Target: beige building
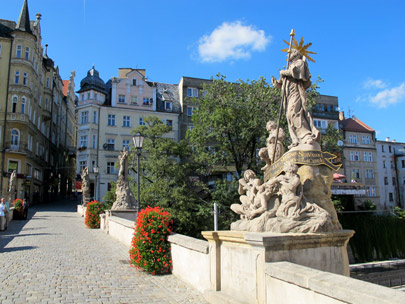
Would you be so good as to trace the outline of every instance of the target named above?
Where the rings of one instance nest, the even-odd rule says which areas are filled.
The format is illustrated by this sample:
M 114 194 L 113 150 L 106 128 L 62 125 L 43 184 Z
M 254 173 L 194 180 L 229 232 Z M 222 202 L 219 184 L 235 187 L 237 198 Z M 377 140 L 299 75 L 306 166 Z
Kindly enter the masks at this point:
M 343 153 L 343 165 L 344 173 L 349 183 L 356 184 L 361 188 L 365 189 L 365 194 L 354 194 L 354 207 L 356 208 L 368 200 L 372 201 L 377 206 L 377 210 L 381 208 L 380 203 L 378 182 L 377 157 L 375 131 L 371 128 L 355 117 L 349 118 L 344 118 L 343 112 L 341 112 L 341 119 L 340 123 L 344 138 Z
M 129 148 L 133 145 L 132 138 L 134 129 L 145 124 L 145 119 L 149 116 L 157 116 L 167 124 L 172 126 L 172 131 L 167 136 L 175 141 L 179 141 L 178 103 L 178 98 L 172 85 L 149 82 L 145 76 L 145 70 L 141 69 L 120 68 L 118 76 L 110 79 L 107 84 L 101 79 L 97 70 L 93 67 L 81 82 L 80 94 L 77 108 L 78 114 L 78 123 L 77 138 L 78 142 L 77 161 L 77 175 L 85 167 L 89 167 L 92 197 L 100 201 L 111 187 L 111 182 L 116 182 L 118 173 L 116 165 L 119 154 L 125 147 Z
M 37 13 L 35 21 L 30 21 L 27 1 L 24 1 L 17 24 L 13 21 L 0 20 L 0 117 L 0 142 L 2 147 L 1 158 L 1 166 L 2 174 L 0 178 L 1 195 L 5 195 L 7 191 L 10 173 L 16 169 L 18 179 L 16 196 L 20 198 L 26 198 L 34 203 L 50 200 L 59 194 L 61 180 L 67 180 L 64 172 L 58 171 L 61 166 L 58 156 L 64 153 L 63 147 L 59 146 L 59 134 L 60 108 L 64 98 L 63 91 L 63 83 L 58 68 L 43 49 L 41 45 L 41 15 Z M 73 86 L 73 77 L 71 81 Z

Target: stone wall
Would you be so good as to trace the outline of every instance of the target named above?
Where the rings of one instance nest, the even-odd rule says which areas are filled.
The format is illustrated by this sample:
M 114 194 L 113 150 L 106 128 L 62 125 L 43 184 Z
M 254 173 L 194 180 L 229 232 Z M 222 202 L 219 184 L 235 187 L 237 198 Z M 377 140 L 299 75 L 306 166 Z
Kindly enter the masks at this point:
M 173 264 L 173 268 L 172 273 L 201 292 L 203 292 L 210 289 L 210 266 L 209 245 L 207 241 L 200 240 L 190 237 L 178 234 L 173 234 L 168 237 L 168 240 L 171 244 L 171 252 Z
M 276 262 L 272 263 L 267 263 L 265 267 L 267 303 L 282 303 L 286 304 L 305 303 L 320 303 L 331 304 L 340 303 L 361 304 L 365 303 L 372 304 L 394 304 L 405 303 L 405 293 L 385 287 L 343 276 L 317 270 L 288 262 Z
M 232 232 L 208 232 L 211 237 L 209 242 L 195 239 L 177 234 L 170 236 L 168 240 L 171 244 L 173 267 L 173 274 L 203 293 L 205 298 L 211 303 L 324 303 L 328 304 L 345 303 L 405 303 L 405 293 L 351 278 L 347 276 L 347 257 L 344 256 L 343 251 L 347 244 L 343 234 L 351 234 L 343 231 L 334 235 L 319 235 L 311 234 L 304 236 L 298 236 L 296 241 L 291 240 L 292 235 L 260 235 L 256 233 Z M 309 239 L 313 244 L 312 249 L 308 250 Z M 336 246 L 329 246 L 329 242 L 334 242 Z M 337 259 L 339 251 L 343 257 Z M 297 254 L 301 261 L 295 261 Z M 335 263 L 341 266 L 326 265 Z M 293 262 L 282 261 L 292 259 Z M 314 264 L 315 259 L 320 261 Z M 313 267 L 325 270 L 314 269 Z M 207 236 L 206 232 L 202 233 Z
M 134 232 L 135 223 L 134 221 L 106 214 L 100 214 L 100 229 L 108 234 L 122 243 L 128 245 L 130 248 Z

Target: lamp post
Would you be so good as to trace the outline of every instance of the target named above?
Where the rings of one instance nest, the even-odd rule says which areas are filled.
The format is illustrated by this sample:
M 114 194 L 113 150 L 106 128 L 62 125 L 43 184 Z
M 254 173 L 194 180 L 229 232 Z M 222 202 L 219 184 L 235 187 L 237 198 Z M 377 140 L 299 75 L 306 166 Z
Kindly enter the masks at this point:
M 140 204 L 140 159 L 142 148 L 144 137 L 139 131 L 137 134 L 133 136 L 133 141 L 135 149 L 135 151 L 137 155 L 137 198 L 136 211 L 139 212 Z
M 95 191 L 94 198 L 97 202 L 98 200 L 98 179 L 99 167 L 95 166 L 94 168 L 93 166 L 93 171 L 95 175 L 95 182 L 94 193 Z

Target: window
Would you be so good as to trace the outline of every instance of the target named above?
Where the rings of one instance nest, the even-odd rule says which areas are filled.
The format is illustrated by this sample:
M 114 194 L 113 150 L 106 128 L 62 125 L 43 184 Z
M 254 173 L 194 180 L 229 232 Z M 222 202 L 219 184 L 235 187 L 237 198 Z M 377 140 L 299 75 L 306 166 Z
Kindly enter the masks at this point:
M 374 171 L 373 169 L 366 169 L 365 172 L 365 178 L 368 179 L 373 179 L 375 178 Z
M 392 153 L 391 145 L 388 146 L 389 150 L 389 153 Z
M 21 58 L 22 54 L 22 46 L 20 45 L 18 45 L 16 51 L 16 56 L 17 58 Z
M 48 76 L 46 79 L 46 88 L 49 88 L 50 86 L 50 79 Z
M 198 89 L 196 88 L 187 88 L 187 96 L 190 97 L 198 97 Z
M 34 125 L 35 125 L 36 119 L 36 110 L 34 110 L 33 115 L 33 120 L 32 120 Z
M 143 93 L 143 87 L 139 87 L 139 94 L 142 95 Z
M 81 124 L 85 124 L 89 122 L 89 113 L 88 111 L 84 111 L 82 112 L 81 113 Z
M 364 136 L 362 136 L 362 144 L 370 144 L 370 136 L 368 135 Z
M 20 75 L 19 71 L 16 71 L 15 74 L 15 84 L 18 84 L 19 83 L 19 79 Z
M 114 162 L 107 162 L 107 174 L 112 174 L 116 173 L 114 171 Z
M 49 111 L 49 99 L 47 98 L 45 98 L 45 109 Z
M 93 123 L 97 124 L 97 111 L 93 111 Z
M 328 122 L 325 120 L 314 119 L 314 121 L 313 119 L 315 127 L 322 129 L 326 129 L 328 125 Z
M 40 131 L 41 125 L 41 117 L 42 116 L 38 115 L 38 120 L 37 127 Z
M 28 82 L 28 73 L 24 73 L 23 76 L 23 85 L 27 86 Z
M 108 126 L 115 126 L 115 115 L 109 114 L 108 115 Z
M 11 148 L 13 149 L 17 149 L 19 148 L 20 138 L 20 133 L 18 129 L 12 129 L 11 134 Z
M 403 182 L 403 185 L 405 185 L 405 177 L 403 177 L 403 181 L 402 179 Z
M 84 135 L 80 136 L 80 143 L 79 147 L 81 148 L 83 147 L 87 147 L 88 143 L 88 137 L 87 135 Z
M 383 168 L 386 168 L 386 161 L 384 159 L 383 164 Z
M 92 148 L 95 149 L 97 148 L 97 135 L 93 135 L 92 138 Z
M 94 98 L 97 102 L 98 96 L 98 94 L 96 93 L 94 93 Z
M 388 177 L 384 177 L 384 185 L 388 185 Z
M 392 177 L 392 185 L 394 185 L 395 187 L 396 183 L 396 178 L 394 177 Z
M 366 189 L 366 195 L 371 197 L 375 197 L 376 195 L 376 188 L 373 186 L 367 186 Z
M 25 59 L 28 60 L 29 60 L 30 53 L 30 49 L 31 48 L 27 47 L 25 49 Z
M 138 96 L 131 96 L 131 104 L 137 104 L 138 102 Z
M 394 194 L 390 192 L 389 195 L 389 201 L 392 202 L 394 201 L 393 195 Z
M 351 151 L 350 154 L 350 160 L 353 161 L 357 161 L 361 160 L 359 158 L 359 152 Z
M 2 47 L 1 43 L 0 46 L 0 54 L 1 56 Z
M 141 116 L 139 120 L 139 125 L 146 125 L 143 118 Z
M 115 150 L 115 139 L 107 139 L 108 149 L 109 150 Z
M 18 174 L 19 170 L 19 162 L 15 160 L 9 160 L 8 163 L 8 172 L 11 173 L 12 173 L 15 169 Z
M 171 120 L 167 120 L 166 123 L 167 126 L 173 127 L 173 121 Z
M 360 169 L 352 169 L 352 178 L 359 179 L 361 178 L 361 174 Z
M 168 111 L 172 111 L 172 102 L 170 101 L 165 101 L 165 110 Z
M 123 144 L 122 147 L 123 149 L 128 148 L 129 149 L 130 140 L 123 140 Z
M 153 103 L 153 99 L 151 98 L 143 98 L 143 105 L 151 105 Z
M 16 113 L 17 104 L 18 100 L 17 96 L 13 96 L 12 101 L 12 113 Z
M 349 135 L 349 143 L 357 144 L 357 136 L 355 135 Z
M 402 168 L 405 168 L 405 160 L 401 160 L 401 164 Z
M 123 127 L 130 127 L 131 123 L 130 125 L 130 116 L 123 116 Z
M 136 79 L 132 79 L 132 85 L 134 86 L 138 85 L 135 83 L 137 83 Z
M 32 139 L 33 139 L 32 135 L 28 134 L 28 144 L 27 142 L 28 150 L 31 151 L 32 151 Z
M 88 92 L 87 95 L 87 100 L 91 99 L 90 98 L 90 92 Z
M 381 145 L 381 151 L 384 152 L 384 145 Z
M 42 96 L 39 97 L 39 102 L 38 103 L 39 107 L 42 107 Z
M 393 161 L 391 159 L 390 163 L 390 167 L 393 168 L 394 168 Z
M 363 157 L 364 157 L 364 161 L 367 162 L 373 162 L 372 152 L 364 152 Z
M 80 161 L 79 162 L 79 167 L 81 173 L 87 166 L 87 160 L 82 160 Z
M 125 95 L 119 95 L 118 102 L 121 103 L 125 103 L 126 102 L 125 97 Z
M 32 165 L 28 163 L 26 163 L 26 175 L 31 177 L 32 173 Z
M 191 117 L 192 116 L 195 109 L 194 107 L 187 107 L 187 116 Z

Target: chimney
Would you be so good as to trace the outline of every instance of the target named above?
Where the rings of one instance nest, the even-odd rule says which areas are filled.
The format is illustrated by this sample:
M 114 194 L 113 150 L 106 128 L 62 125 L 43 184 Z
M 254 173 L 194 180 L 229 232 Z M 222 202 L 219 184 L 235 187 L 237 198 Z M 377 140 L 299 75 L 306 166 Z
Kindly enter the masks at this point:
M 386 137 L 386 142 L 389 142 L 390 141 L 390 137 Z
M 339 120 L 342 121 L 345 119 L 344 112 L 345 111 L 341 111 L 340 113 L 339 111 Z

